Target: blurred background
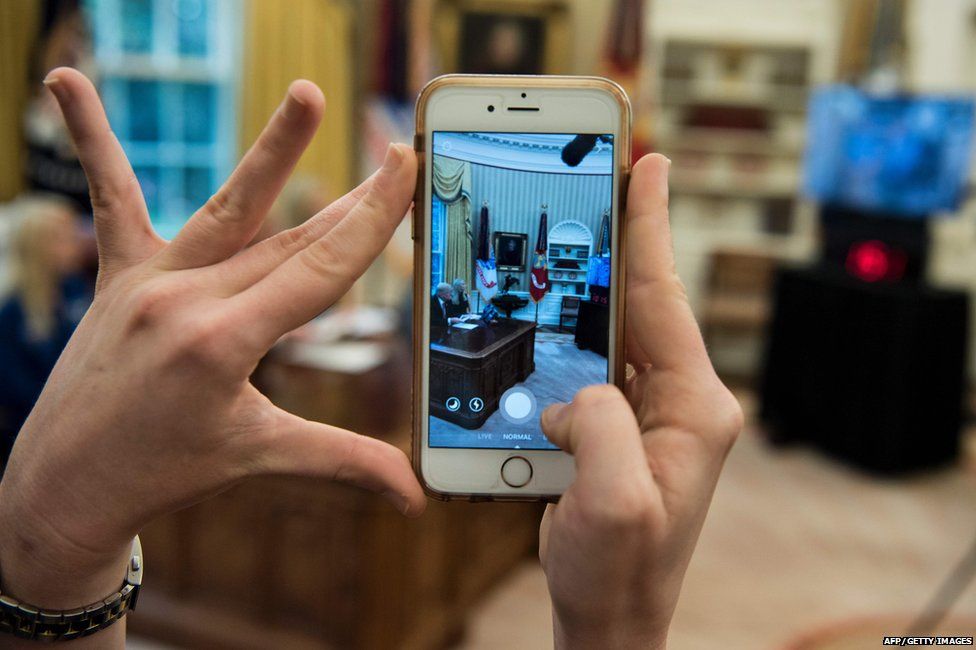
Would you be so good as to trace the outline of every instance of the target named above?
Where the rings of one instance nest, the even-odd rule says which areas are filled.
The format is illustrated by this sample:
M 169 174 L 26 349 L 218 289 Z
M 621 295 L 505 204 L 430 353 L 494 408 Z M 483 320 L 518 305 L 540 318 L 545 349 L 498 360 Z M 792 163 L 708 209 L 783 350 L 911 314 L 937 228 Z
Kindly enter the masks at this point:
M 298 224 L 362 179 L 379 163 L 389 140 L 412 141 L 413 97 L 428 79 L 445 72 L 601 74 L 625 85 L 633 101 L 635 152 L 660 151 L 672 159 L 671 217 L 677 263 L 716 367 L 744 404 L 748 426 L 729 459 L 688 575 L 671 634 L 673 648 L 862 648 L 879 646 L 883 634 L 976 633 L 976 536 L 973 307 L 976 287 L 976 203 L 973 198 L 973 102 L 976 97 L 976 0 L 289 0 L 8 0 L 0 6 L 0 464 L 90 297 L 96 262 L 87 187 L 54 103 L 39 81 L 56 65 L 74 65 L 96 80 L 115 130 L 138 175 L 157 231 L 170 238 L 217 187 L 261 129 L 292 79 L 304 76 L 322 86 L 328 101 L 326 119 L 259 237 Z M 421 521 L 405 521 L 373 496 L 311 480 L 263 479 L 159 521 L 142 534 L 149 566 L 138 612 L 129 619 L 133 647 L 542 648 L 551 644 L 548 596 L 536 556 L 537 505 L 433 503 Z M 409 302 L 412 242 L 404 225 L 378 261 L 339 304 L 280 343 L 259 366 L 253 381 L 283 408 L 409 447 L 410 392 Z

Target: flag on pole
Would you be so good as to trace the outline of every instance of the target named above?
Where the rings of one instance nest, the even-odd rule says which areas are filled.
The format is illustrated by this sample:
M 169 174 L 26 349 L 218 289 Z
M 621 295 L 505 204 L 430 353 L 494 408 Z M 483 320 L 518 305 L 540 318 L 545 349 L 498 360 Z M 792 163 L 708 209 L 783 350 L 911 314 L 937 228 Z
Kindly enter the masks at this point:
M 487 201 L 481 207 L 477 258 L 475 262 L 475 282 L 476 288 L 483 299 L 490 304 L 491 298 L 497 293 L 498 287 L 495 255 L 490 240 L 489 215 Z
M 548 248 L 547 237 L 547 206 L 543 205 L 540 219 L 536 245 L 531 270 L 531 282 L 529 291 L 532 300 L 538 303 L 550 289 L 547 265 L 547 252 Z
M 596 249 L 596 255 L 601 256 L 609 255 L 610 243 L 610 231 L 609 210 L 604 210 L 602 217 L 598 245 Z

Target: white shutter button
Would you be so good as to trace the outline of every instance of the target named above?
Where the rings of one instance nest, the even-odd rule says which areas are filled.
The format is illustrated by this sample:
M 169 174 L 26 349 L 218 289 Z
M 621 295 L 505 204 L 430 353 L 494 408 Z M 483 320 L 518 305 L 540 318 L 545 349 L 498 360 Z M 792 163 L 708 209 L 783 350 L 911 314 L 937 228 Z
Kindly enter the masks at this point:
M 533 470 L 531 464 L 525 458 L 518 456 L 514 456 L 507 459 L 501 467 L 501 476 L 504 482 L 511 487 L 517 488 L 525 486 L 532 479 Z

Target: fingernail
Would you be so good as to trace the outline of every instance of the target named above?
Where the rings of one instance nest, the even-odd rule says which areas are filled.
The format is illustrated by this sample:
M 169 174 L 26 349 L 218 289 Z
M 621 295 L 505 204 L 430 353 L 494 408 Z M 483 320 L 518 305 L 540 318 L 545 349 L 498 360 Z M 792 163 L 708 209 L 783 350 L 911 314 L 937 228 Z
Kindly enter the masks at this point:
M 406 496 L 393 490 L 389 490 L 381 493 L 381 496 L 392 502 L 397 509 L 402 514 L 409 517 L 410 503 Z
M 289 92 L 280 107 L 281 114 L 287 119 L 291 119 L 302 109 L 302 104 Z
M 568 404 L 561 403 L 557 403 L 551 405 L 544 410 L 542 417 L 542 423 L 544 427 L 556 425 L 564 418 L 565 418 L 568 412 Z
M 50 74 L 44 78 L 43 83 L 57 98 L 61 99 L 61 93 L 62 87 L 60 81 L 57 77 L 52 77 Z
M 391 142 L 388 147 L 382 167 L 382 169 L 388 172 L 392 172 L 398 169 L 403 160 L 404 154 L 396 144 Z
M 667 161 L 668 165 L 669 169 L 670 168 L 672 164 L 672 160 L 669 158 L 665 156 L 665 160 Z

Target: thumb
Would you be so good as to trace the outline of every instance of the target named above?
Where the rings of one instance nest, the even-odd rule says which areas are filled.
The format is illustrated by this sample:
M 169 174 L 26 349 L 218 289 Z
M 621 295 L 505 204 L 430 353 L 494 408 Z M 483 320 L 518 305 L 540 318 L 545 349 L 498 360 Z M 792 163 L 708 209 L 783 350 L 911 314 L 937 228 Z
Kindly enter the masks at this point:
M 541 419 L 542 429 L 549 440 L 574 457 L 577 473 L 574 486 L 596 498 L 612 499 L 623 491 L 636 487 L 640 490 L 650 490 L 653 483 L 647 463 L 640 430 L 632 409 L 621 391 L 613 385 L 602 384 L 585 387 L 578 392 L 570 404 L 554 404 L 545 410 Z
M 402 514 L 409 516 L 420 516 L 426 507 L 426 499 L 406 456 L 401 450 L 385 442 L 326 424 L 308 421 L 279 409 L 279 421 L 272 444 L 264 451 L 262 467 L 263 473 L 315 477 L 320 477 L 366 489 L 379 494 L 390 501 Z

